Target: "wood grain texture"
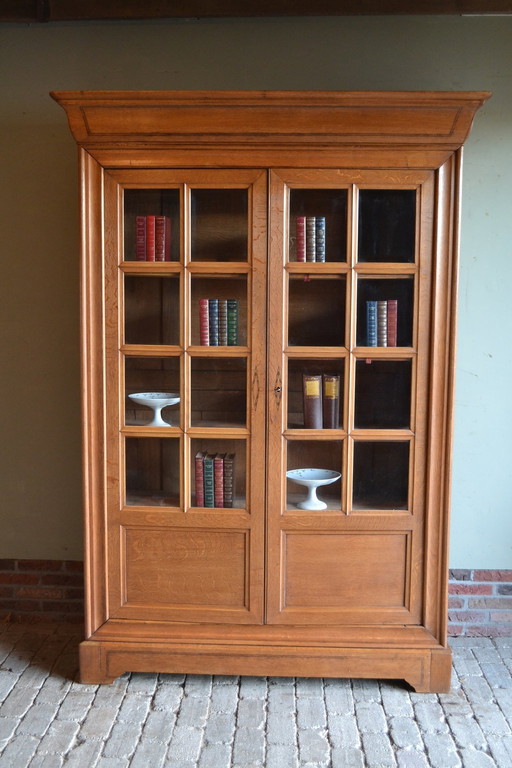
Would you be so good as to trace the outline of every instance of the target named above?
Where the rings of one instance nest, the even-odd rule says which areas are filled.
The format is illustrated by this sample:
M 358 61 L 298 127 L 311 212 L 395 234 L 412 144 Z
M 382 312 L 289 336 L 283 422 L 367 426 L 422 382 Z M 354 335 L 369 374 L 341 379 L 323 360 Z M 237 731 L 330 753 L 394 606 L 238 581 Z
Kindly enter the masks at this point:
M 376 145 L 441 145 L 453 150 L 459 147 L 467 136 L 475 111 L 490 95 L 484 92 L 409 93 L 405 92 L 337 92 L 315 91 L 306 92 L 280 91 L 229 92 L 225 91 L 169 92 L 152 91 L 142 92 L 85 92 L 52 92 L 52 96 L 66 109 L 71 130 L 76 140 L 88 148 L 107 142 L 124 142 L 128 146 L 189 143 L 215 145 L 232 144 L 244 136 L 248 144 L 276 144 L 314 147 L 320 143 L 332 146 L 371 144 Z
M 450 683 L 450 652 L 446 644 L 446 595 L 461 146 L 487 93 L 254 92 L 60 92 L 51 95 L 64 107 L 82 155 L 82 297 L 84 460 L 86 520 L 87 639 L 80 648 L 83 681 L 104 683 L 127 671 L 404 678 L 419 691 L 446 691 Z M 361 198 L 367 190 L 404 190 L 414 217 L 409 256 L 365 261 L 359 252 Z M 407 418 L 381 424 L 357 423 L 358 367 L 374 360 L 388 372 L 407 365 Z M 314 265 L 293 261 L 291 208 L 302 195 L 325 206 L 338 194 L 335 209 L 344 227 L 328 236 L 329 259 Z M 194 457 L 197 450 L 220 452 L 237 450 L 237 501 L 232 509 L 194 507 Z M 304 367 L 340 373 L 343 383 L 338 428 L 305 430 L 300 422 L 300 378 Z M 138 263 L 133 260 L 133 216 L 161 202 L 176 220 L 177 233 L 170 263 Z M 359 329 L 367 286 L 388 298 L 386 291 L 399 290 L 406 324 L 399 347 L 371 348 Z M 240 300 L 241 338 L 238 347 L 205 347 L 199 344 L 197 299 L 216 295 Z M 179 416 L 170 428 L 146 427 L 137 414 L 128 417 L 127 390 L 171 387 L 180 389 Z M 317 511 L 299 509 L 300 492 L 284 478 L 289 467 L 316 466 L 342 471 L 341 481 L 322 490 L 328 509 Z M 371 402 L 379 380 L 368 384 Z

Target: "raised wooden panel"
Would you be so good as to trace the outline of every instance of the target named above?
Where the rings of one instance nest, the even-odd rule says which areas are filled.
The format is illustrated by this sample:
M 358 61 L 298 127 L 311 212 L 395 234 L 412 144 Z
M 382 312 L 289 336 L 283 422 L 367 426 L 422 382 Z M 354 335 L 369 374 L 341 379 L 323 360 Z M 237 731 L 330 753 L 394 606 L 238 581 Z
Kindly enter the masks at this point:
M 247 609 L 247 532 L 241 531 L 190 529 L 175 529 L 126 527 L 124 531 L 123 541 L 124 557 L 124 602 L 129 605 L 148 606 L 157 605 L 178 608 L 202 607 L 207 610 L 213 607 Z
M 293 614 L 302 609 L 311 617 L 330 612 L 343 613 L 357 611 L 360 621 L 366 623 L 361 614 L 370 613 L 370 623 L 376 609 L 396 609 L 403 622 L 403 611 L 407 608 L 408 534 L 403 532 L 365 533 L 319 533 L 297 532 L 282 535 L 283 565 L 281 592 L 283 612 L 291 610 Z
M 362 144 L 384 145 L 399 140 L 405 144 L 436 144 L 457 148 L 466 138 L 476 109 L 489 95 L 483 92 L 468 93 L 346 92 L 312 91 L 308 92 L 278 91 L 231 92 L 215 91 L 180 92 L 55 92 L 50 94 L 66 108 L 71 129 L 75 138 L 86 146 L 114 140 L 139 144 L 180 142 L 193 140 L 212 145 L 243 139 L 261 142 L 283 142 L 294 145 L 324 142 L 331 145 Z

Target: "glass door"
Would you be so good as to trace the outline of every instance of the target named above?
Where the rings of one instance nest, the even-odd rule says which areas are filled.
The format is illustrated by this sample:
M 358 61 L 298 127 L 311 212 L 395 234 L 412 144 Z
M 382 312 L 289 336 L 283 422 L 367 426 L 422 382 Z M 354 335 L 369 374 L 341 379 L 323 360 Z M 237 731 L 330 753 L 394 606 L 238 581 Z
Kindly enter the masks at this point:
M 254 623 L 263 620 L 263 568 L 265 416 L 263 391 L 265 374 L 266 220 L 266 175 L 258 171 L 120 172 L 109 174 L 106 186 L 106 222 L 116 219 L 107 239 L 105 298 L 106 321 L 109 496 L 108 500 L 109 554 L 120 576 L 110 589 L 111 616 L 184 621 Z
M 429 291 L 428 263 L 431 257 L 433 188 L 431 175 L 376 172 L 310 171 L 275 172 L 271 184 L 271 208 L 274 251 L 270 257 L 270 286 L 284 296 L 283 305 L 269 317 L 271 336 L 269 409 L 271 428 L 269 439 L 269 557 L 268 620 L 277 623 L 369 624 L 418 622 L 421 603 L 418 565 L 422 550 L 424 450 L 426 445 L 425 414 L 428 369 Z

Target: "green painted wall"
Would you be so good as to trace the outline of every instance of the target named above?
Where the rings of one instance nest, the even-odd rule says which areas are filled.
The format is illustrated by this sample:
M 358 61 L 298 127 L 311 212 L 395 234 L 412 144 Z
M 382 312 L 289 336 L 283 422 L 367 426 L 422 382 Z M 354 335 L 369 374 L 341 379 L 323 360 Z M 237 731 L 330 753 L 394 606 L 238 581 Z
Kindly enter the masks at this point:
M 512 407 L 512 17 L 351 17 L 347 18 L 276 19 L 36 25 L 0 25 L 0 317 L 0 479 L 0 557 L 81 559 L 81 524 L 78 318 L 78 228 L 76 154 L 63 111 L 47 96 L 50 90 L 99 89 L 304 89 L 493 90 L 494 96 L 478 115 L 465 151 L 453 488 L 451 567 L 512 568 L 512 510 L 510 500 Z

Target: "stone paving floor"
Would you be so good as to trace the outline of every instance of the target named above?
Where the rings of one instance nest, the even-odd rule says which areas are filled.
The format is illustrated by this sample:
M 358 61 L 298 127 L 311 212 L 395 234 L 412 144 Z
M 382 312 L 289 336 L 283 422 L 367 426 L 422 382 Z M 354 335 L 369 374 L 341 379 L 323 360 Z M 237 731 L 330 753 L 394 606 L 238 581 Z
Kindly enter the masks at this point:
M 330 680 L 154 674 L 126 674 L 107 686 L 82 685 L 77 680 L 77 646 L 80 630 L 74 626 L 0 624 L 0 768 L 221 768 L 472 768 L 512 768 L 512 638 L 460 638 L 452 640 L 454 663 L 451 693 L 438 695 L 413 693 L 404 683 L 390 681 Z

